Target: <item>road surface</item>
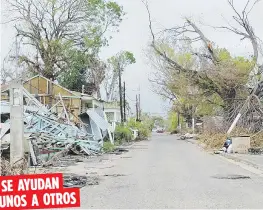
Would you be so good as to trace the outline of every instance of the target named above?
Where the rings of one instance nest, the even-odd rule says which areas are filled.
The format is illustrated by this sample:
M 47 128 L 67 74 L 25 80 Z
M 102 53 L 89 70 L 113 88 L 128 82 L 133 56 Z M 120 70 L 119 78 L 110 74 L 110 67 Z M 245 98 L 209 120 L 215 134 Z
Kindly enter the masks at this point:
M 115 166 L 104 172 L 110 175 L 114 175 L 118 174 L 118 176 L 107 176 L 99 185 L 86 187 L 81 190 L 81 208 L 105 208 L 109 209 L 122 208 L 205 208 L 263 208 L 263 178 L 260 177 L 236 165 L 214 155 L 209 154 L 201 150 L 194 145 L 185 141 L 179 140 L 174 136 L 162 134 L 154 134 L 151 141 L 141 142 L 135 145 L 124 157 L 119 159 Z M 226 175 L 240 175 L 249 176 L 250 179 L 217 179 Z M 219 176 L 215 179 L 214 176 Z

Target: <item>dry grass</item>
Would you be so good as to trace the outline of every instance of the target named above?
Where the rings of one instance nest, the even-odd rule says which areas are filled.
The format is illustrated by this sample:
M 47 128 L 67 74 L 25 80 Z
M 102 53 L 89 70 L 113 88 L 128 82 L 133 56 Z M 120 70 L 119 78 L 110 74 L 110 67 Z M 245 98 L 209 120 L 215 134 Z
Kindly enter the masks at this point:
M 253 136 L 252 134 L 251 137 L 251 146 L 254 147 L 263 147 L 263 133 L 259 133 Z
M 227 137 L 227 135 L 222 133 L 203 133 L 198 136 L 199 142 L 206 145 L 206 149 L 218 149 L 222 148 L 223 145 Z
M 19 175 L 23 174 L 27 174 L 28 172 L 28 164 L 26 158 L 25 158 L 20 161 L 16 163 L 12 166 L 11 165 L 9 161 L 10 160 L 2 159 L 1 160 L 1 176 Z
M 207 132 L 202 134 L 201 134 L 198 136 L 199 142 L 205 144 L 207 149 L 218 149 L 222 148 L 223 145 L 227 137 L 228 137 L 226 133 L 219 133 Z M 233 136 L 243 136 L 243 135 L 252 137 L 251 138 L 251 147 L 256 148 L 263 147 L 263 132 L 255 133 L 248 133 L 245 129 L 235 128 L 232 132 L 230 137 Z

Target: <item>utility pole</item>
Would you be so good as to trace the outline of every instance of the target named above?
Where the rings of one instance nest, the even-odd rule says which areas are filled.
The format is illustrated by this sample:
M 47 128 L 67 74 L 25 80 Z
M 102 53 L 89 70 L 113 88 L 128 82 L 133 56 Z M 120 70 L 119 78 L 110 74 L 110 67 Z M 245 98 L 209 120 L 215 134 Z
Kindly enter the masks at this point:
M 123 82 L 124 89 L 123 90 L 123 107 L 124 113 L 123 111 L 124 115 L 124 119 L 123 117 L 125 123 L 126 121 L 126 89 L 125 82 Z
M 138 98 L 136 93 L 136 121 L 138 121 Z
M 138 106 L 139 111 L 138 109 L 139 120 L 141 120 L 141 110 L 140 97 L 140 93 L 139 93 Z
M 121 70 L 120 65 L 118 62 L 118 66 L 119 80 L 119 90 L 120 104 L 120 109 L 121 119 L 121 123 L 123 123 L 123 111 L 122 96 L 122 89 L 121 84 L 122 86 L 121 77 Z
M 23 92 L 22 88 L 23 86 L 22 81 L 18 80 L 18 69 L 19 65 L 18 58 L 18 42 L 17 38 L 18 36 L 16 34 L 15 45 L 16 49 L 16 53 L 15 57 L 16 61 L 15 80 L 11 82 L 10 87 L 10 160 L 11 166 L 20 161 L 24 158 L 25 149 L 24 136 L 24 130 L 23 109 Z
M 140 90 L 140 84 L 139 86 L 139 90 L 138 103 L 138 110 L 139 120 L 141 120 L 141 103 Z
M 177 113 L 177 123 L 178 127 L 180 123 L 180 115 L 178 111 Z
M 182 125 L 180 121 L 180 112 L 178 112 L 178 126 L 180 134 L 182 130 Z
M 23 100 L 22 81 L 17 80 L 12 82 L 10 88 L 10 161 L 11 165 L 12 165 L 17 162 L 22 160 L 24 157 L 25 148 L 24 141 L 24 130 L 23 109 Z
M 15 54 L 16 58 L 16 68 L 15 73 L 16 71 L 15 75 L 15 78 L 18 79 L 18 47 L 17 34 L 16 36 L 15 42 L 16 50 L 16 56 Z

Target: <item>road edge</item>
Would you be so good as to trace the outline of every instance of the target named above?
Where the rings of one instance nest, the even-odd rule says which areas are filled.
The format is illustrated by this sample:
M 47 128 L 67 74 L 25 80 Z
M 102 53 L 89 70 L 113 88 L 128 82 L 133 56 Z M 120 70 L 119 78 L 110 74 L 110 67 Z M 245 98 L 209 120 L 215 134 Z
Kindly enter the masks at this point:
M 196 146 L 204 151 L 205 151 L 209 154 L 213 155 L 225 161 L 227 161 L 233 164 L 237 165 L 242 168 L 257 175 L 261 177 L 263 177 L 263 168 L 262 168 L 258 165 L 250 161 L 245 160 L 234 156 L 230 154 L 217 154 L 217 155 L 210 153 L 205 150 L 205 146 L 203 145 L 198 144 L 198 140 L 189 139 L 185 139 L 186 142 L 196 145 Z
M 217 157 L 229 162 L 233 164 L 237 165 L 242 168 L 257 175 L 261 177 L 263 177 L 263 170 L 260 169 L 258 165 L 255 164 L 248 161 L 240 160 L 242 159 L 238 158 L 232 156 L 232 157 L 224 155 L 217 155 Z

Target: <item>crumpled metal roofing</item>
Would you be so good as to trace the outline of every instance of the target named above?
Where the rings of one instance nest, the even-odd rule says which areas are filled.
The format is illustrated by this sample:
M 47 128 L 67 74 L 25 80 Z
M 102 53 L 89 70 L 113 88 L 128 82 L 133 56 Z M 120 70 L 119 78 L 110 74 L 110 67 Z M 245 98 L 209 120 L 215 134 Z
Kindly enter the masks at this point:
M 55 115 L 36 99 L 25 89 L 23 87 L 23 93 L 27 100 L 27 105 L 24 106 L 24 111 L 25 133 L 33 133 L 27 138 L 30 146 L 31 157 L 34 157 L 34 165 L 39 164 L 40 156 L 44 151 L 49 152 L 57 150 L 62 150 L 70 145 L 73 146 L 71 151 L 78 153 L 83 153 L 90 155 L 101 151 L 103 144 L 103 133 L 109 129 L 109 124 L 103 116 L 103 110 L 98 109 L 96 110 L 88 110 L 86 114 L 88 117 L 81 118 L 84 119 L 83 124 L 79 127 L 70 122 L 66 122 L 60 119 Z M 5 107 L 4 113 L 10 113 L 10 106 L 8 102 L 2 102 L 1 106 Z

